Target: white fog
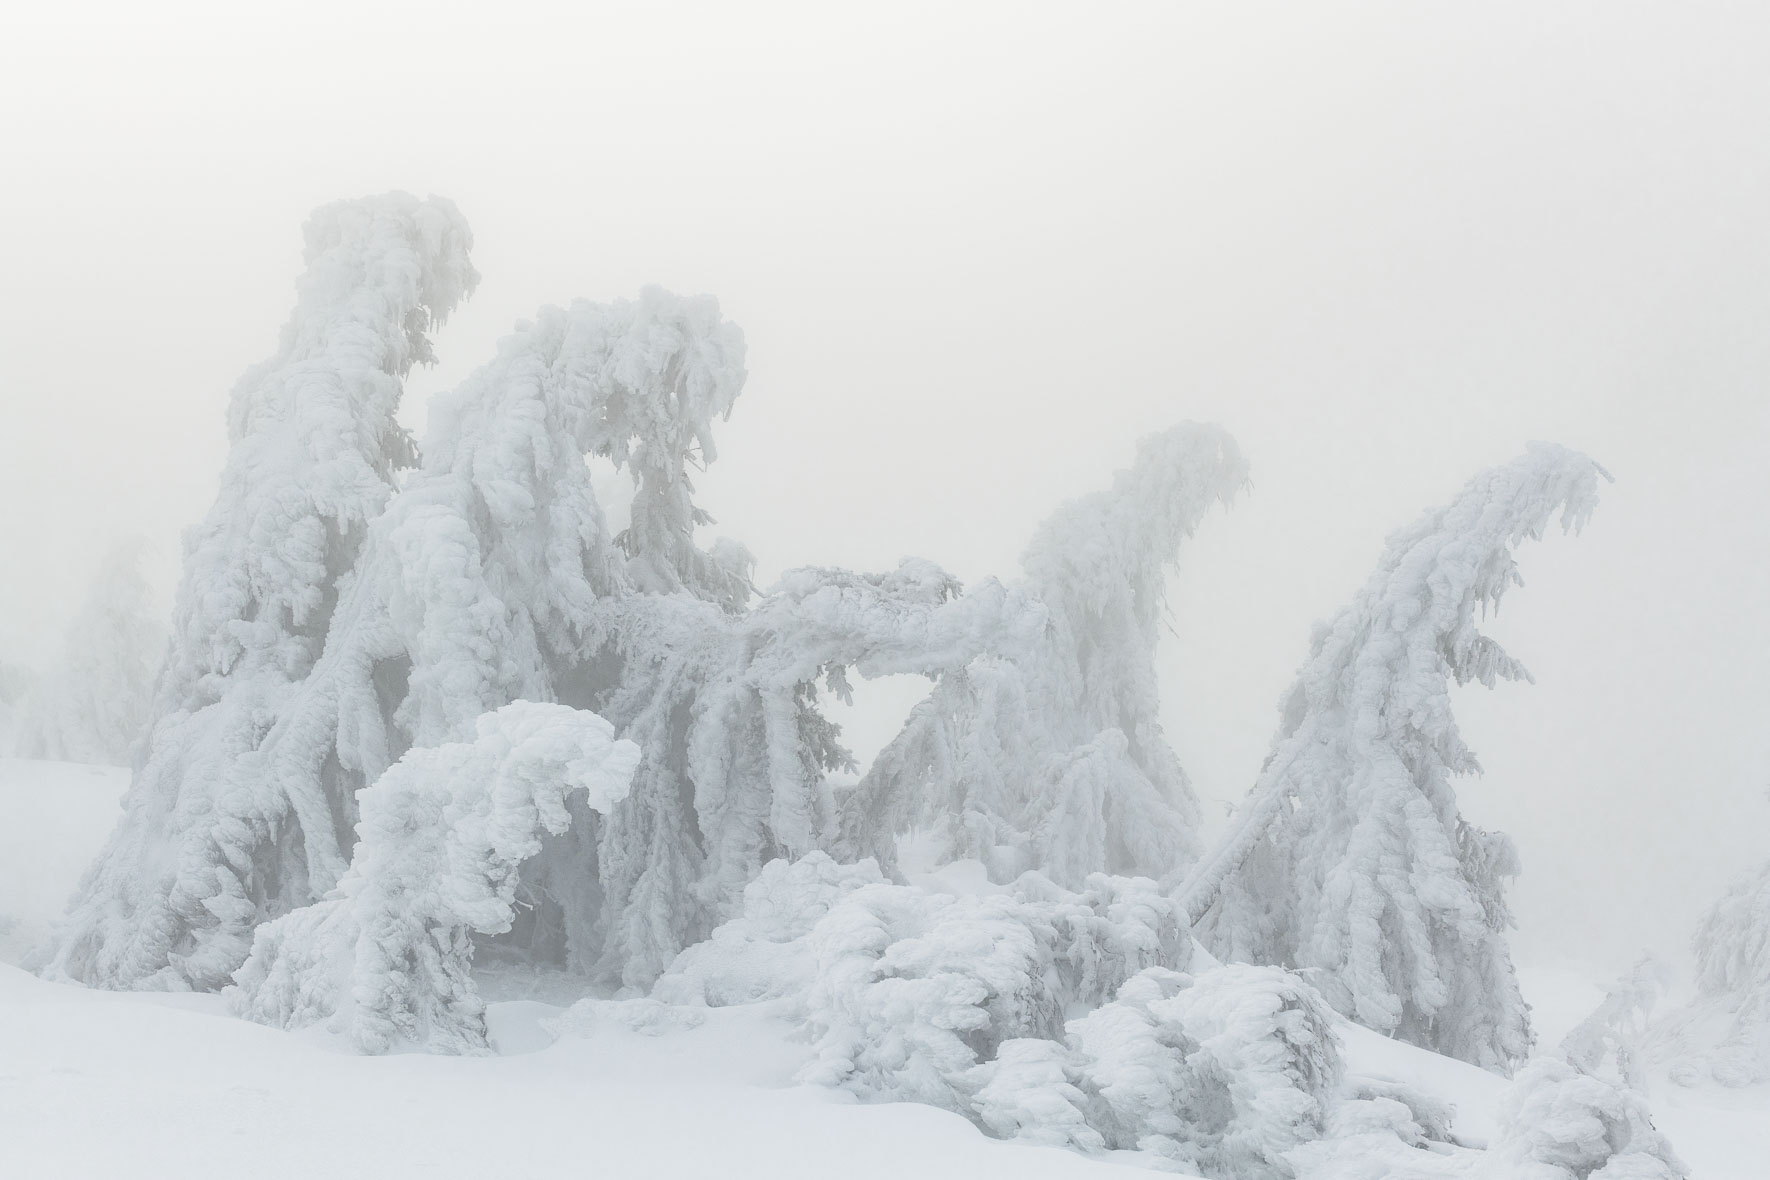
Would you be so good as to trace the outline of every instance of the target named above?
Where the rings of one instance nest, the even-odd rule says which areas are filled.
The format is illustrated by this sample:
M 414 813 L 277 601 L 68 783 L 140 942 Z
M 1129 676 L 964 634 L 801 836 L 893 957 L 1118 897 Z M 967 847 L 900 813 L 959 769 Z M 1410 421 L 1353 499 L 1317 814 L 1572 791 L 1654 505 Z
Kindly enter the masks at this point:
M 451 1175 L 595 1160 L 569 1133 L 574 1104 L 601 1103 L 609 1175 L 686 1176 L 753 1160 L 753 1174 L 1082 1175 L 1100 1161 L 1217 1178 L 1758 1176 L 1770 1137 L 1770 54 L 1770 13 L 1753 4 L 805 4 L 36 6 L 0 34 L 0 497 L 0 1046 L 31 1098 L 0 1118 L 0 1172 L 31 1176 L 220 1174 L 202 1128 L 233 1123 L 264 1175 Z M 467 1119 L 557 1122 L 544 1137 L 442 1151 L 359 1110 L 377 1083 L 356 1054 L 385 1054 L 440 1136 Z M 422 1054 L 495 1055 L 518 1097 Z M 731 1153 L 672 1142 L 686 1128 Z

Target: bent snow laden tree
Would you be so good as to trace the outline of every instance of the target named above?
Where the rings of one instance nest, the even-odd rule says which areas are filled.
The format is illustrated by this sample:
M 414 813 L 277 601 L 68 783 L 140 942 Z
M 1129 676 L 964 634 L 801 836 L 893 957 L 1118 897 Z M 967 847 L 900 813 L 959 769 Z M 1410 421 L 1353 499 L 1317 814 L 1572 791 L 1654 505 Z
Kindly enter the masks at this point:
M 414 457 L 393 416 L 400 376 L 430 349 L 421 332 L 472 286 L 467 229 L 448 205 L 395 196 L 331 207 L 310 225 L 310 268 L 279 359 L 250 373 L 237 394 L 225 493 L 191 549 L 148 759 L 131 790 L 124 821 L 72 907 L 51 969 L 102 986 L 218 989 L 229 982 L 260 924 L 329 895 L 349 863 L 361 792 L 410 748 L 471 740 L 478 717 L 516 700 L 554 701 L 603 714 L 644 752 L 630 793 L 602 816 L 573 803 L 575 823 L 525 865 L 523 916 L 501 941 L 519 953 L 632 986 L 647 986 L 677 954 L 735 913 L 744 886 L 767 861 L 828 847 L 890 854 L 897 836 L 951 801 L 958 815 L 950 855 L 995 857 L 1003 875 L 1042 864 L 1072 883 L 1099 869 L 1167 874 L 1196 856 L 1196 804 L 1155 720 L 1154 648 L 1165 565 L 1211 504 L 1227 500 L 1247 479 L 1235 444 L 1217 428 L 1185 425 L 1149 441 L 1112 490 L 1061 509 L 1034 540 L 1023 585 L 961 587 L 933 564 L 911 560 L 885 575 L 801 568 L 753 603 L 748 552 L 728 541 L 701 548 L 690 471 L 714 458 L 713 420 L 728 414 L 743 385 L 744 338 L 711 300 L 647 289 L 638 300 L 543 309 L 457 390 L 437 397 L 420 465 L 394 486 L 394 469 Z M 850 675 L 921 674 L 937 680 L 932 709 L 972 700 L 945 742 L 961 752 L 958 774 L 937 782 L 911 772 L 903 750 L 929 747 L 925 707 L 891 750 L 892 767 L 844 798 L 827 779 L 853 762 L 818 703 L 819 685 L 844 696 Z M 627 529 L 611 537 L 585 459 L 607 459 L 635 481 Z M 1016 759 L 988 764 L 991 747 Z
M 1537 443 L 1519 459 L 1476 476 L 1454 501 L 1392 536 L 1377 569 L 1349 606 L 1313 636 L 1311 654 L 1282 703 L 1280 730 L 1259 781 L 1220 845 L 1186 887 L 1186 905 L 1208 945 L 1225 958 L 1307 969 L 1333 1007 L 1368 1027 L 1487 1068 L 1508 1071 L 1528 1055 L 1532 1037 L 1503 934 L 1511 922 L 1503 885 L 1519 868 L 1510 839 L 1471 825 L 1459 815 L 1450 777 L 1481 769 L 1460 736 L 1450 705 L 1450 684 L 1529 678 L 1528 671 L 1475 625 L 1520 579 L 1512 550 L 1525 539 L 1539 537 L 1557 513 L 1563 530 L 1580 530 L 1594 508 L 1602 469 L 1582 454 Z
M 1024 594 L 1044 608 L 1047 621 L 1032 643 L 1015 650 L 992 650 L 943 676 L 844 802 L 842 851 L 894 863 L 896 836 L 913 827 L 941 836 L 948 857 L 980 859 L 999 883 L 1035 867 L 1071 888 L 1097 870 L 1161 878 L 1189 867 L 1198 854 L 1199 805 L 1159 723 L 1155 655 L 1169 565 L 1212 505 L 1227 505 L 1248 482 L 1248 467 L 1231 437 L 1218 427 L 1185 424 L 1142 441 L 1134 467 L 1116 474 L 1111 489 L 1067 503 L 1041 525 L 1022 559 Z
M 394 416 L 411 366 L 431 358 L 429 327 L 442 321 L 478 281 L 469 259 L 471 232 L 451 202 L 394 194 L 322 207 L 305 226 L 305 274 L 275 355 L 242 375 L 226 412 L 230 447 L 216 504 L 187 537 L 168 655 L 159 677 L 143 761 L 124 800 L 124 819 L 78 894 L 57 948 L 53 969 L 95 983 L 117 986 L 217 987 L 239 963 L 235 946 L 215 954 L 191 935 L 220 922 L 235 925 L 306 899 L 301 882 L 266 870 L 260 847 L 289 841 L 291 833 L 251 792 L 242 793 L 236 773 L 317 661 L 344 578 L 355 564 L 369 525 L 394 493 L 395 470 L 412 462 L 411 441 Z

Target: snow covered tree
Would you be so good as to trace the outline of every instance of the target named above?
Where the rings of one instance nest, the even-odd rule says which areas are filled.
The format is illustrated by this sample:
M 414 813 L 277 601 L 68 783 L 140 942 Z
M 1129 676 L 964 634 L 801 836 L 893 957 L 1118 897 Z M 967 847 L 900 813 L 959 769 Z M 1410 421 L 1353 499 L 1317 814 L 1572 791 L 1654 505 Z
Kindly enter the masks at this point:
M 1637 1092 L 1582 1072 L 1556 1056 L 1536 1058 L 1520 1072 L 1502 1100 L 1499 1135 L 1473 1174 L 1498 1180 L 1683 1180 L 1689 1174 L 1663 1134 L 1654 1127 L 1645 1099 Z
M 1655 1054 L 1671 1064 L 1673 1078 L 1687 1085 L 1708 1077 L 1730 1086 L 1746 1086 L 1770 1079 L 1770 862 L 1736 882 L 1705 915 L 1695 935 L 1698 994 L 1690 1005 L 1670 1015 L 1654 1030 Z
M 546 309 L 502 343 L 496 359 L 436 401 L 421 466 L 367 525 L 350 574 L 337 581 L 321 655 L 299 680 L 256 699 L 252 734 L 216 766 L 200 807 L 166 825 L 187 841 L 183 876 L 149 880 L 114 856 L 103 868 L 112 892 L 183 890 L 154 945 L 177 944 L 168 982 L 217 987 L 245 958 L 255 926 L 330 890 L 347 863 L 358 794 L 408 748 L 469 739 L 476 717 L 513 700 L 557 701 L 602 712 L 646 751 L 633 794 L 608 816 L 587 815 L 524 867 L 528 912 L 504 941 L 530 955 L 642 986 L 734 909 L 744 884 L 774 855 L 800 855 L 834 838 L 825 772 L 851 762 L 815 705 L 818 681 L 845 692 L 848 669 L 867 676 L 958 667 L 1010 631 L 1031 632 L 1039 613 L 991 582 L 962 597 L 948 574 L 918 561 L 881 576 L 801 569 L 748 610 L 750 558 L 738 545 L 697 546 L 693 533 L 708 517 L 692 503 L 686 469 L 712 458 L 711 420 L 728 412 L 743 383 L 743 338 L 710 297 L 681 298 L 651 287 L 637 300 Z M 141 939 L 126 911 L 113 927 L 91 920 L 63 969 L 105 981 L 136 982 L 141 976 L 110 967 L 116 937 Z M 585 457 L 607 458 L 635 478 L 631 525 L 610 538 Z M 195 910 L 186 901 L 219 878 L 227 884 Z
M 989 580 L 961 596 L 952 577 L 928 562 L 909 560 L 885 575 L 812 568 L 791 571 L 743 616 L 722 618 L 703 603 L 667 598 L 635 598 L 624 603 L 613 646 L 621 661 L 618 686 L 596 705 L 649 753 L 634 792 L 608 819 L 600 846 L 604 900 L 604 947 L 596 972 L 647 987 L 683 947 L 698 941 L 735 911 L 743 886 L 772 858 L 796 857 L 836 842 L 837 807 L 826 773 L 853 767 L 836 729 L 817 709 L 817 684 L 846 695 L 850 670 L 865 678 L 905 673 L 936 676 L 1030 632 L 1040 617 L 1022 597 Z
M 68 628 L 57 663 L 40 676 L 20 704 L 14 751 L 21 757 L 127 766 L 149 720 L 155 675 L 166 645 L 165 626 L 151 608 L 154 600 L 141 569 L 141 546 L 136 542 L 117 546 L 106 558 L 80 610 Z
M 411 365 L 432 359 L 427 331 L 447 315 L 478 281 L 468 258 L 470 232 L 451 202 L 396 194 L 326 205 L 309 220 L 297 304 L 274 356 L 245 373 L 233 392 L 227 416 L 230 447 L 218 498 L 206 518 L 186 536 L 183 580 L 175 602 L 172 638 L 155 696 L 152 725 L 117 833 L 75 900 L 52 969 L 98 985 L 173 988 L 219 986 L 241 961 L 253 920 L 311 900 L 301 866 L 303 831 L 238 778 L 238 764 L 253 753 L 318 658 L 345 576 L 394 487 L 395 470 L 412 463 L 414 449 L 394 415 Z M 232 937 L 205 937 L 219 927 Z
M 383 1052 L 402 1041 L 453 1052 L 487 1052 L 484 1006 L 471 980 L 474 936 L 500 933 L 512 927 L 521 865 L 541 851 L 543 834 L 562 835 L 572 822 L 565 803 L 573 796 L 593 812 L 605 812 L 626 793 L 639 758 L 637 746 L 614 738 L 612 726 L 593 714 L 558 705 L 517 702 L 478 718 L 473 741 L 412 749 L 359 796 L 361 815 L 352 863 L 330 896 L 261 926 L 229 997 L 236 1012 L 264 1023 L 294 1028 L 325 1021 L 365 1052 Z
M 1502 889 L 1519 866 L 1510 840 L 1467 823 L 1458 812 L 1451 776 L 1478 772 L 1480 765 L 1460 737 L 1450 705 L 1451 684 L 1529 678 L 1524 668 L 1475 625 L 1519 579 L 1512 549 L 1538 535 L 1558 513 L 1563 530 L 1580 528 L 1590 516 L 1602 470 L 1582 454 L 1537 443 L 1521 458 L 1475 477 L 1452 503 L 1391 536 L 1376 573 L 1332 623 L 1317 628 L 1309 658 L 1282 704 L 1280 730 L 1258 782 L 1221 845 L 1187 882 L 1186 903 L 1208 945 L 1223 958 L 1306 969 L 1331 1004 L 1363 1025 L 1491 1069 L 1507 1071 L 1527 1055 L 1532 1038 L 1503 934 L 1511 920 Z
M 437 404 L 422 466 L 373 526 L 359 572 L 339 609 L 322 661 L 252 763 L 253 776 L 323 817 L 326 799 L 349 797 L 329 780 L 365 781 L 407 744 L 454 739 L 479 712 L 511 699 L 557 700 L 603 713 L 646 752 L 632 793 L 607 816 L 586 816 L 525 869 L 533 911 L 506 940 L 534 956 L 641 987 L 733 910 L 743 886 L 773 855 L 805 853 L 828 838 L 826 771 L 849 761 L 815 706 L 817 680 L 942 668 L 968 659 L 1014 618 L 1008 597 L 989 584 L 959 601 L 951 578 L 923 562 L 883 575 L 797 570 L 749 610 L 748 555 L 730 542 L 701 550 L 692 535 L 706 517 L 687 496 L 687 475 L 665 472 L 712 456 L 711 419 L 728 411 L 743 383 L 743 338 L 709 296 L 683 298 L 649 287 L 637 301 L 546 310 L 501 346 L 498 358 Z M 611 540 L 584 461 L 590 454 L 635 471 L 634 524 Z
M 951 858 L 979 858 L 999 883 L 1034 868 L 1073 888 L 1094 871 L 1161 877 L 1185 868 L 1197 855 L 1198 802 L 1160 728 L 1154 654 L 1165 598 L 1165 579 L 1177 549 L 1214 504 L 1227 504 L 1247 482 L 1247 467 L 1232 439 L 1219 428 L 1187 423 L 1142 441 L 1135 465 L 1116 474 L 1111 489 L 1065 504 L 1039 528 L 1021 561 L 1026 580 L 1018 589 L 1046 611 L 1045 625 L 1030 643 L 993 649 L 944 674 L 843 802 L 843 851 L 893 864 L 896 837 L 916 827 L 942 835 Z
M 239 791 L 301 832 L 283 876 L 299 884 L 296 905 L 325 893 L 343 870 L 358 791 L 409 748 L 469 739 L 479 716 L 517 699 L 590 705 L 593 677 L 615 627 L 614 603 L 633 593 L 625 558 L 608 536 L 585 457 L 630 446 L 629 428 L 610 403 L 672 400 L 683 386 L 718 394 L 692 412 L 711 413 L 729 405 L 742 381 L 742 337 L 708 298 L 682 300 L 652 288 L 636 303 L 548 308 L 501 343 L 497 356 L 457 389 L 435 397 L 421 466 L 369 527 L 359 562 L 344 589 L 317 665 L 283 705 L 260 745 L 237 765 Z M 235 954 L 261 915 L 245 915 L 224 937 Z M 567 842 L 594 841 L 587 816 Z M 592 883 L 597 875 L 593 858 L 575 870 Z

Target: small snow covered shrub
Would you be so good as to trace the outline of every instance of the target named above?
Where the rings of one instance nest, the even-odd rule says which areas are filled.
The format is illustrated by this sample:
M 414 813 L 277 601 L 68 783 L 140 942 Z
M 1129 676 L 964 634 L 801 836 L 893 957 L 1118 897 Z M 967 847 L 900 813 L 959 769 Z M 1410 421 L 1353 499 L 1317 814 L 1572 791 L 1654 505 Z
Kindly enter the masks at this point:
M 808 998 L 809 1021 L 819 1036 L 816 1059 L 801 1077 L 852 1091 L 867 1099 L 919 1101 L 970 1114 L 972 1094 L 986 1080 L 972 1068 L 996 1057 L 1003 1043 L 1018 1038 L 1059 1039 L 1071 1008 L 1096 1006 L 1112 995 L 1126 978 L 1148 966 L 1184 966 L 1190 954 L 1190 936 L 1173 903 L 1157 892 L 1153 882 L 1090 876 L 1082 893 L 1070 893 L 1030 873 L 1007 892 L 966 898 L 883 884 L 856 889 L 818 922 L 808 938 L 817 971 Z
M 1034 1038 L 1017 1038 L 1002 1042 L 994 1059 L 975 1067 L 969 1079 L 975 1087 L 971 1112 L 984 1129 L 996 1137 L 1049 1146 L 1067 1147 L 1084 1151 L 1099 1151 L 1108 1147 L 1104 1135 L 1089 1123 L 1090 1095 L 1082 1088 L 1086 1083 L 1076 1054 L 1062 1043 Z
M 718 927 L 710 938 L 681 952 L 653 987 L 653 998 L 674 1004 L 724 1006 L 793 996 L 802 999 L 811 986 L 817 965 L 807 940 L 813 928 L 841 898 L 864 886 L 885 884 L 876 864 L 870 859 L 855 865 L 840 865 L 823 852 L 813 852 L 797 861 L 772 860 L 744 890 L 741 916 Z
M 511 927 L 520 867 L 540 850 L 543 833 L 562 834 L 568 826 L 567 795 L 582 789 L 592 810 L 604 812 L 627 793 L 640 751 L 594 714 L 557 705 L 517 702 L 480 717 L 475 741 L 412 749 L 360 795 L 361 817 L 353 860 L 336 889 L 326 898 L 258 928 L 250 955 L 228 993 L 235 1012 L 263 1023 L 295 1028 L 330 1019 L 363 1052 L 383 1052 L 402 1040 L 445 1052 L 485 1052 L 484 1006 L 470 978 L 474 934 L 498 933 Z
M 1189 976 L 1153 968 L 1127 981 L 1114 1001 L 1067 1026 L 1083 1090 L 1089 1094 L 1091 1121 L 1112 1148 L 1145 1150 L 1213 1176 L 1266 1180 L 1293 1176 L 1283 1153 L 1320 1135 L 1343 1072 L 1338 1041 L 1332 1031 L 1332 1014 L 1318 994 L 1296 975 L 1279 969 L 1232 965 Z
M 1584 1073 L 1560 1058 L 1541 1057 L 1526 1065 L 1502 1099 L 1500 1132 L 1477 1174 L 1510 1180 L 1680 1180 L 1688 1174 L 1664 1136 L 1654 1128 L 1645 1099 L 1637 1092 Z

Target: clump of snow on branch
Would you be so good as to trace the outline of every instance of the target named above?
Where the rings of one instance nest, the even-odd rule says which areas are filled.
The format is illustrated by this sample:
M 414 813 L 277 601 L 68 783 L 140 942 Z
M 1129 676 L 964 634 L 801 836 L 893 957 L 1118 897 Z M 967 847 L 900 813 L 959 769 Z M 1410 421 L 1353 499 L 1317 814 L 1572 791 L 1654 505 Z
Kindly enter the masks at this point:
M 166 664 L 158 684 L 143 764 L 133 779 L 119 830 L 76 900 L 60 939 L 54 970 L 98 985 L 178 988 L 220 986 L 243 957 L 257 920 L 310 899 L 302 834 L 284 821 L 283 808 L 236 778 L 237 762 L 249 755 L 317 660 L 345 574 L 353 567 L 368 529 L 394 492 L 395 470 L 413 463 L 413 447 L 394 415 L 411 365 L 432 359 L 427 332 L 470 291 L 478 278 L 468 259 L 471 233 L 451 202 L 391 194 L 326 206 L 310 218 L 297 303 L 274 356 L 246 372 L 234 389 L 227 415 L 230 448 L 216 503 L 188 536 Z
M 1591 515 L 1602 470 L 1582 454 L 1537 443 L 1519 459 L 1476 476 L 1454 501 L 1391 537 L 1377 570 L 1347 608 L 1315 633 L 1309 658 L 1282 704 L 1280 730 L 1259 780 L 1224 841 L 1187 883 L 1187 906 L 1213 950 L 1225 958 L 1305 968 L 1335 1008 L 1371 1028 L 1491 1069 L 1506 1071 L 1527 1056 L 1532 1037 L 1503 936 L 1512 919 L 1504 897 L 1505 881 L 1519 871 L 1515 849 L 1504 835 L 1479 829 L 1459 816 L 1451 777 L 1480 770 L 1474 755 L 1462 741 L 1450 705 L 1451 684 L 1529 678 L 1525 668 L 1475 625 L 1520 579 L 1512 550 L 1557 519 L 1564 530 L 1578 530 Z
M 124 543 L 109 553 L 75 618 L 69 624 L 57 662 L 37 677 L 19 702 L 14 735 L 14 756 L 98 764 L 128 766 L 150 720 L 155 678 L 167 643 L 164 623 L 153 611 L 154 597 L 142 572 L 142 547 L 136 543 Z
M 935 832 L 943 839 L 950 859 L 980 859 L 999 883 L 1035 868 L 1072 889 L 1095 871 L 1162 877 L 1197 857 L 1198 804 L 1160 726 L 1154 656 L 1165 599 L 1165 579 L 1177 549 L 1214 505 L 1226 504 L 1247 484 L 1247 466 L 1233 441 L 1221 428 L 1188 423 L 1142 440 L 1134 466 L 1116 475 L 1110 489 L 1065 504 L 1039 528 L 1022 559 L 1024 595 L 1045 610 L 1045 625 L 1028 644 L 993 649 L 944 674 L 844 802 L 842 850 L 893 864 L 896 838 L 913 828 Z
M 575 793 L 590 810 L 604 813 L 627 793 L 640 754 L 634 744 L 614 738 L 612 725 L 593 714 L 559 705 L 517 702 L 480 717 L 473 742 L 414 748 L 361 794 L 358 840 L 350 867 L 330 897 L 258 927 L 251 953 L 228 995 L 236 1013 L 289 1029 L 327 1021 L 363 1052 L 383 1052 L 402 1042 L 446 1052 L 486 1051 L 485 1009 L 470 977 L 475 935 L 495 935 L 513 925 L 520 867 L 540 851 L 543 835 L 564 833 L 571 823 L 565 802 Z

